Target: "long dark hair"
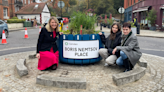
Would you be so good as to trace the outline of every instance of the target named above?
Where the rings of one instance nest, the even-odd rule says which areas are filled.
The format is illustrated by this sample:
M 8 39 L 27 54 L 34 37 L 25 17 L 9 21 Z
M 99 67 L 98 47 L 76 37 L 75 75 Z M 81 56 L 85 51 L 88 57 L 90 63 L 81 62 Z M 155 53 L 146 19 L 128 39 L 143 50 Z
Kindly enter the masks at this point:
M 115 39 L 116 35 L 117 34 L 112 32 L 114 31 L 112 29 L 114 25 L 117 25 L 118 31 L 116 32 L 120 32 L 121 30 L 120 24 L 116 23 L 114 23 L 111 27 L 110 35 L 110 39 L 113 40 Z

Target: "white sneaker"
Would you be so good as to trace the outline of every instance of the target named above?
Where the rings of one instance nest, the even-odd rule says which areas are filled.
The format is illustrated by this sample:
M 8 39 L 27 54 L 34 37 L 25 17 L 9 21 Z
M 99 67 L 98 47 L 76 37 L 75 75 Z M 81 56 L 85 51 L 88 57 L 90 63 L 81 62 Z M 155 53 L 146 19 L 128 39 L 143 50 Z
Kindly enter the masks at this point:
M 104 67 L 105 66 L 109 66 L 108 63 L 105 63 Z

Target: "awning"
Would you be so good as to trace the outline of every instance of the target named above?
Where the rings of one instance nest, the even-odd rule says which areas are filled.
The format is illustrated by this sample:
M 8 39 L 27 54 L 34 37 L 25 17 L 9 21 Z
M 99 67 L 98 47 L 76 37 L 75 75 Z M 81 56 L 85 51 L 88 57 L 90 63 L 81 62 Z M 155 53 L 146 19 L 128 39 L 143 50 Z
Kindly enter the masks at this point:
M 164 9 L 164 5 L 160 7 L 160 9 Z
M 134 14 L 136 12 L 147 11 L 149 7 L 145 7 L 143 8 L 138 8 L 138 9 L 133 11 Z

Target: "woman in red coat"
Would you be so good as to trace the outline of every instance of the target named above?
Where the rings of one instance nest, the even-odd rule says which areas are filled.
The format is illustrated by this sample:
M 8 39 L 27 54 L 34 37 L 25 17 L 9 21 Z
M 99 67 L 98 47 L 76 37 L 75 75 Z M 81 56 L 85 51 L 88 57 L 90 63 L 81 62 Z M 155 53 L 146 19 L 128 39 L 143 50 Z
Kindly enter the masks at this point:
M 56 43 L 57 37 L 59 34 L 59 23 L 56 17 L 51 17 L 47 25 L 41 29 L 41 32 L 38 39 L 37 48 L 37 52 L 36 56 L 38 59 L 38 69 L 41 70 L 45 70 L 50 69 L 55 70 L 57 68 L 59 60 L 59 55 L 58 48 Z M 60 34 L 62 34 L 61 32 Z

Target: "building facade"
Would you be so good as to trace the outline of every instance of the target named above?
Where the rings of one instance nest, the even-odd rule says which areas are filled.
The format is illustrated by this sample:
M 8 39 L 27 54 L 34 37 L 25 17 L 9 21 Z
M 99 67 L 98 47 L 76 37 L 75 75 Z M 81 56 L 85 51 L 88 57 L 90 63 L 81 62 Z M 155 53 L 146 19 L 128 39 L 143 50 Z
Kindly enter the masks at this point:
M 51 15 L 47 5 L 46 3 L 32 3 L 28 5 L 21 9 L 17 12 L 15 13 L 19 20 L 20 19 L 30 19 L 28 20 L 36 19 L 37 23 L 42 24 L 49 18 L 50 18 Z
M 0 12 L 3 14 L 0 15 L 0 19 L 3 20 L 4 20 L 14 17 L 16 12 L 18 11 L 23 7 L 29 4 L 34 2 L 34 0 L 0 0 Z
M 160 26 L 159 27 L 159 28 L 163 28 L 164 26 L 164 0 L 141 0 L 137 1 L 137 0 L 136 1 L 135 3 L 133 2 L 129 2 L 131 1 L 135 1 L 135 0 L 125 0 L 124 5 L 125 5 L 124 7 L 127 11 L 129 7 L 132 7 L 132 13 L 131 11 L 132 17 L 131 21 L 132 20 L 134 19 L 132 18 L 137 18 L 137 19 L 139 23 L 148 24 L 147 15 L 147 14 L 151 9 L 155 9 L 157 12 L 157 16 L 156 25 Z M 126 16 L 125 19 L 127 18 Z M 127 21 L 126 19 L 125 22 Z M 128 2 L 126 1 L 130 1 Z M 126 12 L 125 13 L 126 15 Z
M 1 20 L 8 19 L 10 15 L 9 10 L 9 4 L 7 0 L 0 0 L 0 14 L 1 12 L 0 17 Z

